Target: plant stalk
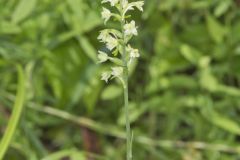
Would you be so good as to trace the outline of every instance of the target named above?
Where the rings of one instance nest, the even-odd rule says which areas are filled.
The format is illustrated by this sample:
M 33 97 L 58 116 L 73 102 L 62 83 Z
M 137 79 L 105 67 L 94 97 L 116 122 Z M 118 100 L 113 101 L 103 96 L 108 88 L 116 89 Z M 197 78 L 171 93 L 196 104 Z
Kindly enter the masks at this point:
M 128 68 L 126 67 L 124 67 L 123 74 L 124 84 L 125 82 L 124 91 L 124 103 L 125 117 L 126 129 L 126 133 L 127 149 L 127 156 L 126 154 L 127 160 L 131 160 L 132 159 L 132 155 L 131 138 L 131 130 L 130 125 L 129 114 L 128 97 Z
M 122 58 L 123 64 L 123 79 L 124 85 L 123 83 L 124 95 L 124 107 L 125 117 L 126 135 L 126 158 L 127 160 L 131 160 L 132 158 L 132 142 L 131 138 L 132 138 L 131 134 L 131 130 L 129 116 L 129 110 L 128 85 L 128 67 L 127 62 L 128 64 L 127 58 L 126 45 L 126 38 L 124 32 L 124 28 L 125 22 L 123 12 L 123 0 L 121 0 L 121 26 L 123 42 L 123 46 L 122 44 L 123 50 Z

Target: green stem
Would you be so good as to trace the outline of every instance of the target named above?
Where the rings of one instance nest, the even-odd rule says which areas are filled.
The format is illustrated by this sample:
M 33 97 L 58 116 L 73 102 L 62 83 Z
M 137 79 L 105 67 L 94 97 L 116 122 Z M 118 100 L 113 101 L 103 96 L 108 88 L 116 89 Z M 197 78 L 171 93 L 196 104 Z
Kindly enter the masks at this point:
M 124 74 L 124 81 L 125 85 L 124 90 L 124 106 L 125 114 L 126 128 L 126 132 L 127 148 L 127 160 L 131 160 L 132 158 L 132 153 L 131 138 L 132 137 L 131 134 L 130 122 L 129 118 L 129 114 L 128 99 L 128 80 L 127 82 L 128 78 L 128 70 L 127 72 L 125 68 L 124 71 L 125 69 Z
M 23 108 L 25 93 L 25 80 L 24 73 L 22 67 L 18 65 L 17 67 L 18 71 L 18 85 L 17 94 L 14 105 L 12 113 L 12 116 L 11 116 L 5 133 L 1 141 L 0 146 L 0 160 L 2 160 L 8 148 L 16 130 Z
M 126 132 L 126 142 L 127 140 L 126 149 L 126 158 L 127 160 L 131 160 L 132 158 L 132 145 L 131 138 L 132 138 L 131 134 L 131 130 L 129 117 L 128 94 L 128 67 L 127 63 L 128 63 L 127 59 L 126 46 L 126 38 L 124 32 L 124 28 L 125 22 L 123 12 L 123 0 L 121 2 L 121 26 L 123 42 L 122 48 L 123 46 L 123 53 L 122 57 L 123 65 L 123 78 L 124 86 L 123 84 L 124 92 L 124 110 L 125 114 Z

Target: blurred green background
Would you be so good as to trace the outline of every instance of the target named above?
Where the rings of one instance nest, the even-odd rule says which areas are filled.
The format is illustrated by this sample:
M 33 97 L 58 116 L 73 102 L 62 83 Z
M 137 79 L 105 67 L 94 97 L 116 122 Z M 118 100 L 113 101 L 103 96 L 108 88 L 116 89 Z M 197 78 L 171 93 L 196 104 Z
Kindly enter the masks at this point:
M 240 68 L 240 0 L 145 0 L 144 13 L 132 12 L 132 16 L 136 21 L 139 28 L 139 36 L 131 41 L 132 45 L 140 50 L 141 57 L 131 70 L 131 75 L 129 80 L 130 90 L 130 102 L 132 127 L 134 132 L 133 155 L 135 160 L 235 160 L 240 159 Z M 10 147 L 4 160 L 123 160 L 125 155 L 123 100 L 121 85 L 116 81 L 106 84 L 100 80 L 101 71 L 110 66 L 97 64 L 97 50 L 104 49 L 103 43 L 98 42 L 97 37 L 101 29 L 106 28 L 100 16 L 102 6 L 100 0 L 0 0 L 0 139 L 3 135 L 12 110 L 17 88 L 17 74 L 15 64 L 21 64 L 25 69 L 27 84 L 27 97 L 25 103 L 25 108 Z M 116 23 L 110 22 L 107 27 L 118 27 Z

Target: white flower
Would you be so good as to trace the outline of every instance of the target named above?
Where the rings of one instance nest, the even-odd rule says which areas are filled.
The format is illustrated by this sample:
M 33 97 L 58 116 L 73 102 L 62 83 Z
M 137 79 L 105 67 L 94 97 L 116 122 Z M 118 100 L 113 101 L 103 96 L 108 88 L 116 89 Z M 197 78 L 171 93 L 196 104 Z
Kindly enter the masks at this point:
M 99 62 L 100 63 L 106 62 L 108 59 L 109 58 L 107 54 L 101 51 L 97 51 L 99 52 L 98 56 Z
M 129 35 L 137 35 L 138 34 L 137 29 L 135 25 L 135 21 L 132 20 L 131 22 L 124 25 L 124 29 L 126 31 L 124 31 L 126 36 Z
M 123 0 L 122 4 L 123 6 L 123 8 L 127 8 L 128 4 L 129 4 L 128 1 L 129 0 Z
M 123 73 L 123 68 L 121 67 L 112 67 L 112 73 L 111 73 L 114 79 L 114 77 L 119 77 L 120 78 Z
M 98 39 L 102 42 L 107 43 L 106 45 L 109 50 L 111 50 L 115 48 L 118 44 L 118 40 L 112 36 L 110 35 L 108 30 L 104 30 L 100 31 L 100 34 L 97 39 Z
M 130 10 L 134 10 L 134 6 L 135 7 L 141 11 L 143 11 L 143 9 L 144 1 L 139 1 L 130 3 L 127 2 L 123 3 L 123 6 L 124 10 L 123 15 L 124 15 Z
M 106 40 L 107 45 L 106 43 L 106 45 L 109 50 L 111 50 L 115 48 L 118 44 L 118 40 L 117 39 L 112 37 L 113 36 L 109 36 Z
M 112 15 L 110 11 L 110 10 L 107 9 L 103 7 L 103 11 L 101 13 L 103 20 L 104 18 L 104 23 L 105 23 L 109 20 Z
M 103 72 L 101 76 L 101 80 L 103 80 L 107 83 L 109 79 L 110 78 L 112 73 L 110 72 L 112 71 L 105 71 L 107 72 Z
M 128 47 L 126 49 L 130 56 L 130 58 L 136 58 L 140 57 L 140 55 L 138 49 L 136 49 L 132 48 L 129 44 Z
M 141 11 L 143 12 L 143 9 L 144 1 L 137 1 L 139 2 L 135 2 L 135 6 Z
M 102 3 L 104 3 L 108 2 L 112 5 L 110 6 L 115 6 L 119 1 L 120 0 L 103 0 Z
M 98 37 L 96 38 L 98 39 L 102 42 L 106 42 L 109 37 L 111 37 L 109 34 L 108 30 L 104 30 L 100 31 L 100 33 Z

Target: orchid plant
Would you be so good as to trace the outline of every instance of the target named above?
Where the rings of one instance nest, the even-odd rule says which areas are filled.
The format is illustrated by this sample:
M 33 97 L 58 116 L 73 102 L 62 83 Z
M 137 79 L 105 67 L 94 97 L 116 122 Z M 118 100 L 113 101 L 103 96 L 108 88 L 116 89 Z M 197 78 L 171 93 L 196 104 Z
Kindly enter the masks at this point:
M 114 13 L 110 10 L 104 7 L 101 13 L 103 19 L 105 24 L 112 18 L 118 21 L 120 25 L 121 30 L 113 29 L 105 29 L 100 32 L 98 39 L 102 42 L 106 44 L 106 48 L 113 54 L 111 56 L 103 51 L 97 51 L 100 53 L 98 54 L 99 64 L 107 61 L 111 61 L 114 65 L 111 69 L 102 73 L 101 81 L 102 80 L 106 81 L 106 84 L 110 80 L 114 78 L 118 78 L 121 82 L 123 86 L 124 92 L 124 105 L 126 124 L 126 131 L 127 151 L 126 156 L 127 160 L 132 160 L 132 135 L 130 125 L 129 117 L 128 98 L 128 71 L 131 64 L 136 58 L 140 57 L 139 50 L 132 47 L 129 43 L 130 39 L 134 36 L 137 36 L 138 34 L 137 28 L 134 20 L 129 20 L 130 15 L 126 15 L 132 10 L 137 9 L 143 12 L 144 1 L 138 1 L 130 2 L 127 0 L 102 0 L 102 3 L 109 3 L 111 7 L 116 9 L 117 13 Z

